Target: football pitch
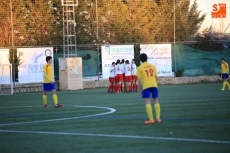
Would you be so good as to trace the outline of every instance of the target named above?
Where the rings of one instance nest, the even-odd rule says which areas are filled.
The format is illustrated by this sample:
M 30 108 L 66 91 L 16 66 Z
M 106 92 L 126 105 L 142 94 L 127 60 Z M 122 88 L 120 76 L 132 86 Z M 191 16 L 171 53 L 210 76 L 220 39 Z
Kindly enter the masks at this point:
M 43 108 L 42 97 L 42 93 L 16 94 L 14 95 L 0 95 L 0 153 L 72 153 L 83 152 L 116 153 L 120 152 L 129 153 L 145 152 L 190 153 L 210 152 L 215 153 L 230 152 L 230 90 L 221 91 L 222 83 L 214 83 L 210 84 L 178 85 L 159 85 L 159 100 L 161 107 L 161 117 L 163 122 L 145 126 L 144 122 L 147 118 L 144 102 L 139 92 L 137 93 L 108 94 L 106 88 L 92 89 L 73 91 L 58 91 L 59 101 L 64 106 L 60 108 L 54 108 L 51 92 L 48 96 L 48 109 Z M 155 118 L 155 111 L 153 106 L 153 113 Z

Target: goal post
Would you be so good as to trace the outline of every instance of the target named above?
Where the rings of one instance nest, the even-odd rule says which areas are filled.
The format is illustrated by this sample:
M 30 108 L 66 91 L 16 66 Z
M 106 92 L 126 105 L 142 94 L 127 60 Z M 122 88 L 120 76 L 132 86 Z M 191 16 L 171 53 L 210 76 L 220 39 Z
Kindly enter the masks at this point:
M 12 64 L 0 64 L 0 95 L 11 94 L 13 94 L 13 84 L 12 69 Z

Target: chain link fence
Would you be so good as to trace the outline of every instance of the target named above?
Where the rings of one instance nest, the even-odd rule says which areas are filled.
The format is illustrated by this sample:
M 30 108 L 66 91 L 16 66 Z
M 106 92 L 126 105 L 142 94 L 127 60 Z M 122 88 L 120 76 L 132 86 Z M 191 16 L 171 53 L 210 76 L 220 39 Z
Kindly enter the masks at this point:
M 177 76 L 195 76 L 214 75 L 219 73 L 220 69 L 220 58 L 224 57 L 229 64 L 230 62 L 230 43 L 229 24 L 230 19 L 227 15 L 226 18 L 214 19 L 212 11 L 213 4 L 219 4 L 219 0 L 213 1 L 173 0 L 169 1 L 161 0 L 142 0 L 144 1 L 136 0 L 131 1 L 127 0 L 86 0 L 79 1 L 79 5 L 75 8 L 75 20 L 77 51 L 77 56 L 83 58 L 83 78 L 94 77 L 99 78 L 102 72 L 101 45 L 123 45 L 130 44 L 134 45 L 135 59 L 137 65 L 139 65 L 140 44 L 171 44 L 172 56 L 172 69 Z M 63 40 L 63 14 L 60 0 L 39 0 L 35 1 L 13 0 L 9 1 L 5 0 L 0 0 L 0 48 L 10 48 L 11 52 L 10 59 L 13 64 L 13 69 L 17 70 L 17 53 L 12 51 L 18 48 L 33 47 L 53 47 L 54 55 L 55 79 L 59 81 L 58 58 L 63 57 L 63 48 L 62 44 Z M 206 5 L 209 10 L 204 12 L 202 6 Z M 13 80 L 17 80 L 17 73 L 15 73 L 16 78 Z M 227 4 L 227 0 L 222 3 Z M 210 21 L 209 25 L 206 21 Z
M 230 64 L 230 41 L 223 41 L 215 42 L 214 46 L 216 46 L 216 50 L 203 50 L 198 47 L 199 42 L 191 41 L 190 42 L 176 43 L 174 48 L 174 43 L 171 43 L 172 57 L 172 69 L 177 76 L 196 76 L 215 75 L 219 74 L 220 70 L 220 59 L 223 58 Z M 83 77 L 94 77 L 98 75 L 101 75 L 102 71 L 102 67 L 101 50 L 101 46 L 105 44 L 84 44 L 80 45 L 77 45 L 77 56 L 82 57 L 83 65 Z M 63 57 L 62 46 L 54 46 L 55 71 L 55 75 L 57 80 L 59 79 L 58 71 L 58 58 Z M 141 64 L 140 63 L 139 59 L 140 51 L 140 44 L 134 44 L 134 57 L 137 65 Z M 127 45 L 125 44 L 115 44 L 118 45 Z

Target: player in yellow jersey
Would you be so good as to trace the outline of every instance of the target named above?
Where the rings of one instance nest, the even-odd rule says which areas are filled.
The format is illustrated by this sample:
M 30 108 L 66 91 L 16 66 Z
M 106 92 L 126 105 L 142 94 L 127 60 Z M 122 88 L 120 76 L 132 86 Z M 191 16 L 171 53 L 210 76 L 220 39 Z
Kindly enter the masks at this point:
M 225 89 L 226 84 L 229 88 L 230 91 L 230 85 L 227 80 L 228 79 L 229 69 L 228 63 L 226 63 L 224 58 L 221 58 L 221 73 L 220 73 L 222 78 L 223 84 L 223 86 L 221 90 L 223 90 L 221 91 L 225 90 Z
M 61 107 L 63 105 L 58 103 L 58 98 L 56 92 L 56 88 L 54 82 L 53 69 L 52 62 L 52 58 L 51 56 L 47 56 L 46 59 L 47 65 L 46 63 L 43 67 L 44 76 L 43 81 L 43 92 L 44 90 L 43 97 L 43 103 L 45 108 L 48 108 L 47 101 L 47 92 L 52 91 L 53 95 L 54 105 L 55 103 L 55 108 Z
M 137 69 L 136 76 L 138 77 L 139 87 L 142 94 L 142 98 L 146 99 L 145 100 L 146 106 L 146 110 L 149 120 L 145 121 L 145 124 L 153 124 L 154 122 L 150 97 L 152 93 L 152 97 L 154 100 L 154 106 L 156 114 L 156 122 L 160 123 L 161 122 L 160 115 L 160 105 L 158 99 L 157 77 L 157 72 L 155 67 L 149 63 L 147 62 L 147 58 L 148 58 L 146 54 L 141 54 L 140 57 L 140 59 L 142 63 Z

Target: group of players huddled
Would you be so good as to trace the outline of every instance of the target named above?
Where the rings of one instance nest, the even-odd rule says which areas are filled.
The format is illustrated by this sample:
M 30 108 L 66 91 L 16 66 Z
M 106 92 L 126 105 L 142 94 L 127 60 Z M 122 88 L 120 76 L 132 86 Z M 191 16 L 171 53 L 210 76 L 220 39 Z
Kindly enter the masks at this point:
M 132 59 L 131 63 L 127 60 L 122 59 L 121 61 L 119 60 L 116 61 L 118 62 L 112 62 L 112 65 L 110 69 L 109 82 L 108 93 L 114 93 L 131 92 L 137 92 L 138 90 L 138 82 L 136 74 L 136 65 L 134 59 Z

